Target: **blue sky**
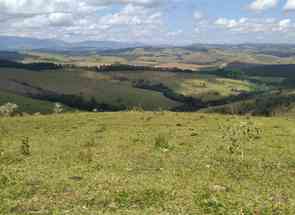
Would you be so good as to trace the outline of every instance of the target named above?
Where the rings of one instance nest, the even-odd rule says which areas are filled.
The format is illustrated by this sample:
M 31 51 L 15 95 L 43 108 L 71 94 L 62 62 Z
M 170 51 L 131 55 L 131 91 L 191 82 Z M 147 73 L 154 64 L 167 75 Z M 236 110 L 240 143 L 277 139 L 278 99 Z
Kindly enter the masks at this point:
M 295 0 L 168 0 L 49 0 L 0 0 L 0 35 L 27 36 L 31 37 L 63 39 L 69 41 L 94 40 L 113 40 L 117 41 L 140 42 L 151 44 L 169 44 L 180 45 L 194 43 L 243 43 L 247 42 L 256 43 L 295 43 Z

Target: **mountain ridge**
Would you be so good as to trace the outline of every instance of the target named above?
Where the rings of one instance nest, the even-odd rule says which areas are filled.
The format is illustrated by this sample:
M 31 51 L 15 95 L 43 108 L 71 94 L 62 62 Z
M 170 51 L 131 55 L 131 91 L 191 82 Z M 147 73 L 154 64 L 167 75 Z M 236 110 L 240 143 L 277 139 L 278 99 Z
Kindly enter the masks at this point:
M 50 39 L 41 39 L 29 37 L 4 36 L 3 36 L 0 36 L 0 51 L 9 51 L 32 50 L 38 50 L 61 51 L 68 51 L 83 50 L 81 51 L 88 50 L 90 51 L 95 50 L 102 50 L 119 49 L 130 48 L 141 47 L 145 46 L 145 44 L 134 42 L 135 43 L 129 42 L 107 41 L 101 41 L 89 40 L 78 42 L 66 42 L 62 40 Z

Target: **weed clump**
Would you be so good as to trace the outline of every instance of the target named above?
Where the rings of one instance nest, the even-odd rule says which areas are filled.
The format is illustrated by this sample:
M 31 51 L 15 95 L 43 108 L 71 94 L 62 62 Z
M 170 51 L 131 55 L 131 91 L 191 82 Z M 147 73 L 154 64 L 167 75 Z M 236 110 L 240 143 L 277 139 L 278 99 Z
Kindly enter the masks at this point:
M 91 149 L 90 148 L 86 148 L 88 149 L 81 150 L 79 154 L 79 157 L 81 161 L 85 161 L 87 163 L 91 163 L 93 160 L 93 154 Z
M 3 156 L 4 152 L 4 147 L 3 144 L 4 146 L 3 139 L 4 135 L 8 134 L 7 133 L 7 132 L 4 128 L 0 127 L 0 158 Z
M 27 137 L 26 137 L 22 139 L 21 150 L 21 154 L 25 156 L 29 156 L 31 155 L 31 151 L 29 142 L 29 138 Z
M 241 156 L 243 160 L 244 158 L 245 150 L 245 146 L 250 143 L 250 144 L 255 142 L 255 140 L 259 139 L 261 136 L 261 131 L 254 123 L 249 121 L 250 122 L 240 122 L 240 123 L 228 126 L 224 126 L 222 127 L 223 133 L 223 139 L 224 139 L 227 146 L 227 148 L 228 152 L 232 155 L 237 154 Z
M 81 147 L 84 147 L 80 150 L 79 155 L 80 160 L 85 162 L 87 163 L 91 163 L 94 159 L 94 152 L 93 154 L 94 149 L 97 145 L 97 142 L 95 138 L 93 138 L 88 141 Z
M 159 149 L 163 151 L 168 151 L 171 147 L 169 143 L 167 135 L 161 134 L 159 134 L 155 139 L 155 145 L 154 145 L 156 149 Z
M 0 139 L 0 159 L 4 154 L 3 143 Z
M 152 207 L 162 206 L 168 196 L 166 192 L 162 190 L 150 189 L 146 189 L 148 190 L 138 191 L 132 191 L 128 192 L 126 191 L 122 191 L 117 194 L 115 198 L 115 202 L 118 207 L 121 208 L 140 208 L 142 209 Z
M 225 202 L 224 202 L 219 199 L 208 190 L 206 189 L 207 190 L 202 190 L 195 194 L 194 197 L 195 204 L 201 209 L 203 213 L 201 214 L 211 214 L 213 215 L 230 214 L 226 205 Z

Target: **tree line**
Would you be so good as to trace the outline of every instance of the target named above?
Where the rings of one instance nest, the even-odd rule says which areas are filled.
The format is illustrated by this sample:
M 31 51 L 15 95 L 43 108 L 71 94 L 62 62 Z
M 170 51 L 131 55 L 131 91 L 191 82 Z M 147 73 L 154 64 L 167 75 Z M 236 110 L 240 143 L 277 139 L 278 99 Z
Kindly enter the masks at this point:
M 62 68 L 62 65 L 51 63 L 44 62 L 32 63 L 26 63 L 28 64 L 12 61 L 0 59 L 0 68 L 8 68 L 25 69 L 34 71 L 51 70 L 57 70 Z
M 136 65 L 122 64 L 111 64 L 109 65 L 101 65 L 98 67 L 96 69 L 97 72 L 107 72 L 126 71 L 151 71 L 168 72 L 172 72 L 177 73 L 175 72 L 187 73 L 191 73 L 195 72 L 193 70 L 176 68 L 162 67 L 141 66 Z

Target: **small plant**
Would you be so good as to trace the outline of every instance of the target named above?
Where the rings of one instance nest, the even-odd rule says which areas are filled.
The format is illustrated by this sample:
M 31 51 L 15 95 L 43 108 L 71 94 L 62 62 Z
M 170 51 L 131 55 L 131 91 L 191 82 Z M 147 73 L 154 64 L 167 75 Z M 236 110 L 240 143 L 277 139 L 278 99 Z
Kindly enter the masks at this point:
M 163 134 L 158 135 L 155 139 L 155 148 L 160 149 L 164 151 L 168 151 L 170 148 L 169 142 L 167 136 Z
M 194 201 L 196 205 L 198 205 L 201 209 L 203 213 L 201 214 L 221 215 L 230 214 L 226 205 L 225 202 L 218 198 L 217 197 L 217 196 L 212 194 L 212 192 L 206 189 L 207 190 L 200 190 L 194 194 Z
M 254 143 L 255 140 L 260 138 L 261 132 L 261 131 L 258 127 L 257 128 L 253 122 L 240 122 L 240 123 L 228 126 L 223 127 L 223 138 L 226 142 L 228 151 L 231 154 L 237 154 L 241 155 L 242 159 L 244 159 L 245 147 L 246 145 L 250 143 Z
M 0 138 L 0 159 L 4 154 L 4 149 L 2 140 Z
M 7 103 L 1 106 L 0 107 L 0 116 L 12 116 L 16 114 L 18 107 L 18 105 L 16 104 L 11 103 Z
M 222 201 L 220 201 L 216 198 L 212 197 L 212 198 L 204 200 L 202 203 L 202 206 L 206 214 L 214 214 L 218 215 L 225 214 L 227 213 L 227 209 L 225 205 L 224 205 Z
M 4 146 L 3 137 L 7 135 L 8 133 L 6 129 L 2 127 L 0 127 L 0 157 L 4 155 Z
M 62 104 L 58 103 L 55 103 L 54 105 L 53 112 L 56 114 L 62 113 L 64 110 Z
M 88 148 L 82 149 L 79 153 L 79 157 L 81 161 L 85 161 L 87 163 L 91 163 L 93 160 L 93 156 L 94 158 L 93 152 L 91 147 L 86 147 Z
M 84 147 L 80 150 L 79 155 L 80 160 L 84 161 L 88 163 L 92 162 L 93 160 L 94 155 L 93 151 L 97 144 L 97 142 L 95 138 L 93 138 L 88 141 L 81 147 Z
M 119 208 L 138 208 L 142 209 L 151 207 L 162 206 L 166 199 L 172 197 L 168 193 L 163 190 L 149 189 L 145 189 L 147 190 L 133 191 L 121 191 L 116 194 L 114 201 Z
M 30 138 L 26 137 L 24 139 L 23 137 L 21 148 L 21 153 L 22 155 L 27 156 L 31 155 L 30 145 L 29 143 L 29 139 Z
M 92 138 L 86 142 L 84 146 L 86 148 L 92 148 L 96 146 L 97 144 L 97 140 L 94 138 Z

